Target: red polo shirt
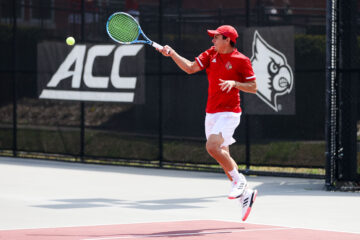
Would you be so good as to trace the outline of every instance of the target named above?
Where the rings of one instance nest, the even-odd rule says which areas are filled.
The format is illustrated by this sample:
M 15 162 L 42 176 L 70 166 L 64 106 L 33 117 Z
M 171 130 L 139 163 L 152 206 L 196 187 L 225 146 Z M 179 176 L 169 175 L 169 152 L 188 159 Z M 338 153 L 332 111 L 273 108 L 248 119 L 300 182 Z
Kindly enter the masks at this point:
M 206 109 L 206 113 L 229 112 L 241 113 L 240 102 L 240 97 L 239 90 L 233 87 L 229 93 L 220 89 L 219 83 L 221 83 L 219 79 L 226 80 L 234 80 L 240 82 L 256 81 L 250 59 L 236 50 L 227 54 L 220 54 L 215 50 L 215 46 L 211 48 L 202 53 L 198 57 L 194 58 L 202 70 L 206 69 L 209 84 L 208 91 L 208 97 Z

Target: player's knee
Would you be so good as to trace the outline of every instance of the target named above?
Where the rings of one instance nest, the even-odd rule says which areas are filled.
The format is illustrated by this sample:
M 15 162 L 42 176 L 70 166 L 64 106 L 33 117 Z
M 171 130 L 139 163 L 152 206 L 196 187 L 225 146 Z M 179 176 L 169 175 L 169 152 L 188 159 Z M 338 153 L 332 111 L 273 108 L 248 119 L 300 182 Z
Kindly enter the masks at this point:
M 214 155 L 215 155 L 219 152 L 220 152 L 221 149 L 219 144 L 217 142 L 213 141 L 207 141 L 206 145 L 206 149 L 209 154 L 213 156 Z

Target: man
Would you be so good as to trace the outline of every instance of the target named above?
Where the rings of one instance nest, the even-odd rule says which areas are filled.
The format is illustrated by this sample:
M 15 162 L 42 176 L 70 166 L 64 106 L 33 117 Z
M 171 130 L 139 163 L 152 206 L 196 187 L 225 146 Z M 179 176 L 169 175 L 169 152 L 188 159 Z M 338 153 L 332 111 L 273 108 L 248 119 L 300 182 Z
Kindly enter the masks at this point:
M 192 62 L 181 56 L 169 46 L 165 45 L 161 52 L 164 56 L 171 57 L 176 64 L 186 73 L 191 74 L 206 69 L 209 84 L 208 91 L 208 97 L 206 109 L 205 130 L 207 139 L 206 148 L 209 154 L 221 165 L 231 182 L 231 190 L 228 196 L 229 199 L 239 199 L 242 206 L 242 220 L 246 221 L 258 191 L 247 188 L 247 182 L 244 176 L 238 172 L 238 166 L 230 154 L 228 146 L 235 142 L 233 138 L 234 131 L 240 122 L 241 111 L 239 90 L 250 93 L 256 93 L 257 89 L 255 76 L 249 58 L 238 52 L 235 46 L 236 40 L 238 36 L 237 31 L 231 26 L 227 25 L 223 25 L 214 30 L 208 30 L 208 35 L 213 38 L 213 46 L 209 49 L 202 53 Z

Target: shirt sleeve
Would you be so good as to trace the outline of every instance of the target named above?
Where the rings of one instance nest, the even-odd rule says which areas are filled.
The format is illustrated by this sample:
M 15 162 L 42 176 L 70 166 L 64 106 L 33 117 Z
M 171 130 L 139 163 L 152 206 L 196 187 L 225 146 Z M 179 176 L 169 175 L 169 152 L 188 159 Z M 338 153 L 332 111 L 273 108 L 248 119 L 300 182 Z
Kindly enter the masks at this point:
M 201 69 L 201 70 L 205 69 L 209 66 L 210 60 L 210 55 L 211 49 L 209 49 L 207 50 L 199 55 L 199 56 L 195 58 L 196 62 L 197 62 Z
M 243 82 L 254 81 L 256 80 L 256 77 L 253 70 L 251 62 L 248 58 L 243 62 L 242 67 L 242 71 L 241 73 L 243 77 Z

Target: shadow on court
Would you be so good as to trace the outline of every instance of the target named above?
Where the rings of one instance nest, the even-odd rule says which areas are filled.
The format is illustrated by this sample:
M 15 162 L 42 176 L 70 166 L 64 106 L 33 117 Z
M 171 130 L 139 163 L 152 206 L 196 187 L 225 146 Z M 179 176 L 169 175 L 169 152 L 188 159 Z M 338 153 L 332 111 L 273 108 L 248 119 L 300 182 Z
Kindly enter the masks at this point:
M 134 201 L 111 199 L 102 198 L 90 199 L 64 199 L 50 200 L 54 204 L 36 205 L 31 206 L 33 207 L 55 209 L 66 209 L 87 208 L 110 207 L 120 207 L 140 209 L 153 211 L 173 209 L 177 209 L 204 208 L 204 207 L 198 205 L 203 203 L 213 202 L 217 199 L 224 198 L 227 196 L 213 196 L 215 197 L 193 198 L 164 199 L 154 200 Z M 198 204 L 196 205 L 192 205 L 193 203 Z

